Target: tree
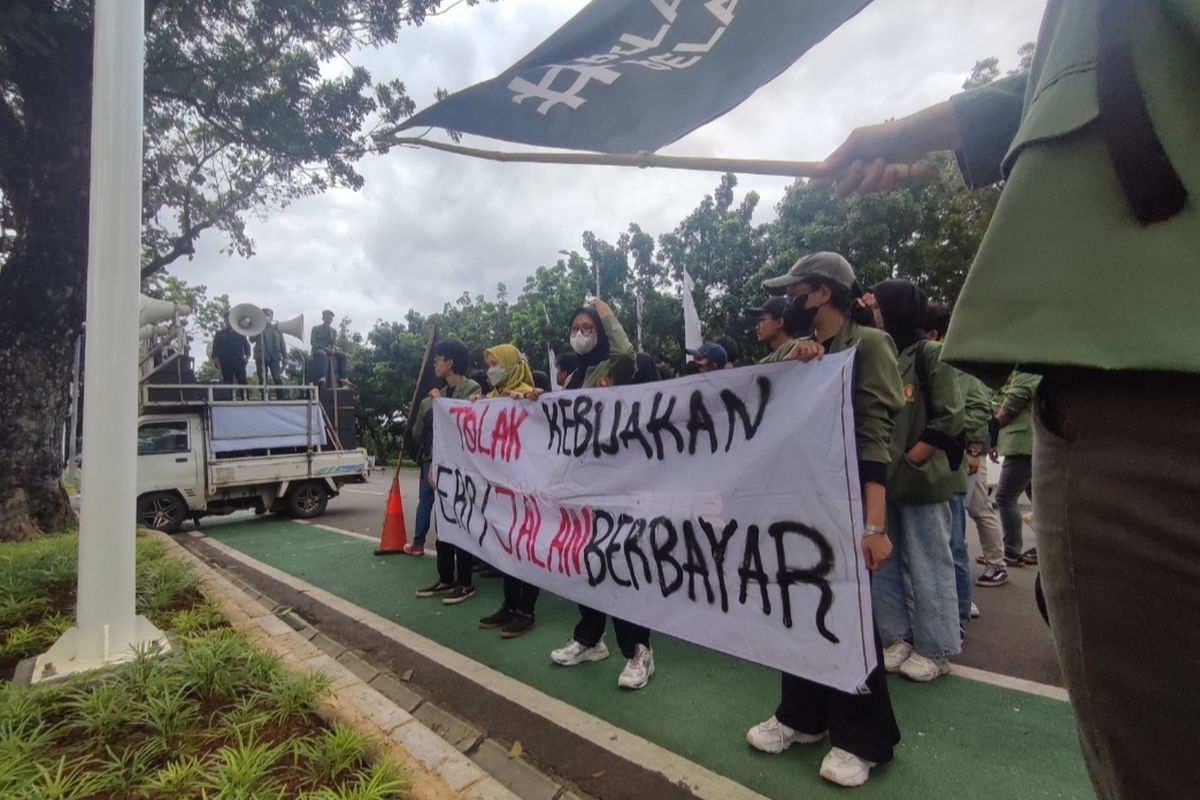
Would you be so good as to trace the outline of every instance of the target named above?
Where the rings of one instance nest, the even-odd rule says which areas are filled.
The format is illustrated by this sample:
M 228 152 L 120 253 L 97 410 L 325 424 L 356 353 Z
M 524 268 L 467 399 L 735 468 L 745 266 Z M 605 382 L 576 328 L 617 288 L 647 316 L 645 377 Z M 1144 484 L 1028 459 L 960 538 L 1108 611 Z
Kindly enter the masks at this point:
M 300 4 L 289 0 L 233 0 L 200 4 L 189 0 L 146 0 L 146 72 L 143 277 L 154 275 L 175 260 L 191 254 L 198 235 L 217 230 L 226 240 L 225 250 L 248 255 L 254 250 L 244 226 L 246 218 L 335 186 L 359 187 L 362 180 L 352 164 L 372 147 L 366 123 L 395 123 L 414 109 L 399 80 L 376 83 L 360 66 L 339 75 L 322 68 L 358 48 L 394 42 L 404 25 L 418 25 L 440 10 L 444 0 L 349 0 Z M 72 516 L 59 480 L 62 464 L 55 433 L 65 417 L 67 376 L 85 308 L 92 47 L 92 0 L 9 0 L 0 9 L 0 334 L 0 380 L 5 386 L 0 415 L 0 539 L 17 539 L 64 527 Z

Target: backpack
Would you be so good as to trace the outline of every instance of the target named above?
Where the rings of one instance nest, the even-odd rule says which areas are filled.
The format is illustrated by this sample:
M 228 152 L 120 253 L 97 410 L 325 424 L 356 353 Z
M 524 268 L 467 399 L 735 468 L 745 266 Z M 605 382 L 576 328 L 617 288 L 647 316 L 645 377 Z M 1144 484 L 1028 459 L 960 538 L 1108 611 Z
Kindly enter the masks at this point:
M 928 388 L 929 384 L 925 350 L 928 340 L 922 340 L 916 346 L 914 357 L 914 363 L 925 408 L 926 418 L 926 424 L 933 418 L 934 414 L 932 395 Z M 944 450 L 951 471 L 956 472 L 960 467 L 963 461 L 967 444 L 965 430 L 959 430 L 954 438 L 955 448 Z

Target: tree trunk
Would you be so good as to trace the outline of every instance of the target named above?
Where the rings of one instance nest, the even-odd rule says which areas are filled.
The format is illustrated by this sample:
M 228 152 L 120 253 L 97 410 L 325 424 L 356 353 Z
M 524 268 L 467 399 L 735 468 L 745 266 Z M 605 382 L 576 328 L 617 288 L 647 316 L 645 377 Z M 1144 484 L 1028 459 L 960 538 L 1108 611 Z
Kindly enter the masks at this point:
M 75 338 L 82 328 L 86 304 L 92 31 L 75 28 L 57 32 L 55 48 L 11 53 L 10 76 L 20 89 L 23 102 L 28 183 L 16 211 L 18 233 L 11 253 L 0 274 L 0 541 L 18 540 L 62 529 L 74 520 L 61 480 L 63 465 L 60 435 L 68 409 L 68 390 Z

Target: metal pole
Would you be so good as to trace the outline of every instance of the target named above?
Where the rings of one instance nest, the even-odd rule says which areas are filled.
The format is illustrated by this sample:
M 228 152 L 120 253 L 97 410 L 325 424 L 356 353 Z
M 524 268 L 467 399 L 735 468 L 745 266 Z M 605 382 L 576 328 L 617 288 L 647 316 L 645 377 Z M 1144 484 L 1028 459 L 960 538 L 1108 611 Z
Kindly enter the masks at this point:
M 76 627 L 69 630 L 35 663 L 33 680 L 96 668 L 132 657 L 133 650 L 165 642 L 165 636 L 146 620 L 135 615 L 135 497 L 137 480 L 136 421 L 139 268 L 140 258 L 143 109 L 144 4 L 135 0 L 96 0 L 92 119 L 85 392 L 90 400 L 83 410 L 84 448 L 90 455 L 83 469 L 85 490 L 81 499 Z
M 71 390 L 70 408 L 68 428 L 68 461 L 67 476 L 68 482 L 79 490 L 79 477 L 76 460 L 77 456 L 77 436 L 79 420 L 80 381 L 81 349 L 83 338 L 82 332 L 77 338 L 75 345 Z

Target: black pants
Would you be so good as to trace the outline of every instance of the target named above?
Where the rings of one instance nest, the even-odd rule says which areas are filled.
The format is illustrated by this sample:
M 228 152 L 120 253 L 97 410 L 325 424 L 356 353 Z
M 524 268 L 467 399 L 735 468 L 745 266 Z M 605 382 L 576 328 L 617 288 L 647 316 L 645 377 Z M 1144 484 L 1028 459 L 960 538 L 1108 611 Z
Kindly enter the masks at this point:
M 1200 375 L 1089 370 L 1064 371 L 1044 377 L 1035 399 L 1034 502 L 1038 526 L 1039 560 L 1052 630 L 1079 732 L 1084 760 L 1098 797 L 1107 800 L 1195 797 L 1200 781 L 1197 736 L 1200 731 L 1200 693 L 1196 689 L 1197 655 L 1200 651 L 1200 501 Z
M 1005 455 L 994 496 L 994 502 L 1000 518 L 1003 531 L 1005 554 L 1010 557 L 1019 557 L 1023 551 L 1023 540 L 1022 515 L 1019 509 L 1018 501 L 1021 494 L 1030 492 L 1032 480 L 1032 455 Z
M 539 588 L 513 577 L 505 575 L 503 579 L 504 605 L 507 609 L 533 616 L 535 605 L 540 592 Z
M 222 381 L 226 384 L 248 385 L 247 370 L 247 364 L 243 361 L 236 361 L 232 363 L 221 362 Z
M 876 631 L 874 639 L 878 666 L 869 675 L 866 682 L 869 694 L 850 694 L 786 673 L 782 674 L 781 701 L 774 714 L 780 722 L 800 732 L 814 734 L 828 730 L 831 744 L 869 761 L 883 763 L 892 760 L 894 747 L 901 739 L 891 705 L 880 639 Z
M 607 616 L 603 613 L 580 604 L 579 608 L 581 617 L 574 630 L 573 636 L 574 640 L 588 647 L 595 646 L 601 639 L 605 631 Z M 618 618 L 613 618 L 613 625 L 620 651 L 627 659 L 632 658 L 639 643 L 649 647 L 649 629 Z
M 459 547 L 439 541 L 437 545 L 437 564 L 439 579 L 442 583 L 466 587 L 472 586 L 472 570 L 474 559 L 471 553 Z

